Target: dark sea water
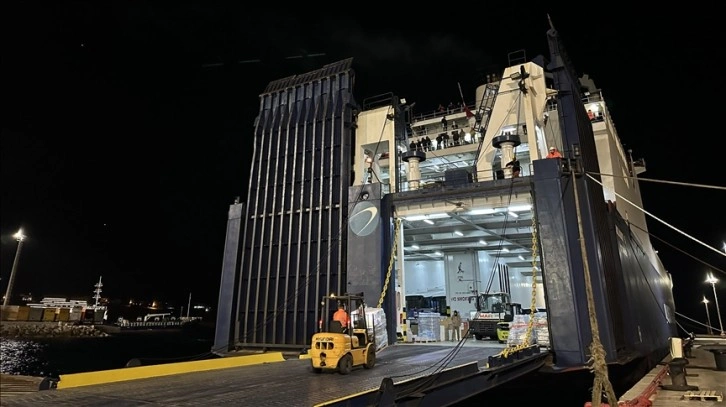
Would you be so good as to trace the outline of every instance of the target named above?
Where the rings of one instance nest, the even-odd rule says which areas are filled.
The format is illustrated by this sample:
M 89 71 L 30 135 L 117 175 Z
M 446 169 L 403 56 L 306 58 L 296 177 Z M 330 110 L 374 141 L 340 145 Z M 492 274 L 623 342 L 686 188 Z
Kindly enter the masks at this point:
M 66 374 L 122 368 L 133 359 L 137 359 L 143 365 L 148 365 L 193 360 L 208 359 L 214 357 L 210 352 L 213 344 L 213 331 L 208 329 L 191 332 L 182 330 L 133 332 L 101 337 L 19 339 L 1 338 L 0 343 L 0 373 L 47 377 L 57 377 L 62 374 Z

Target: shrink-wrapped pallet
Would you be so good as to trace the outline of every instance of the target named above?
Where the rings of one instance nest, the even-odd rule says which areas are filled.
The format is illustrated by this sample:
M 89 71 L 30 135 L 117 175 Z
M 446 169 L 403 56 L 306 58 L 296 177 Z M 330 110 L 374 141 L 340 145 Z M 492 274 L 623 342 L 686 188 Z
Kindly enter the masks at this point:
M 548 347 L 550 345 L 549 338 L 549 332 L 547 316 L 547 312 L 537 312 L 534 316 L 534 321 L 533 321 L 535 332 L 537 345 L 544 347 Z
M 386 325 L 386 318 L 384 310 L 381 308 L 366 307 L 366 324 L 369 335 L 374 334 L 376 345 L 376 349 L 380 350 L 388 345 L 388 337 Z M 359 310 L 354 310 L 351 314 L 351 321 L 357 321 Z
M 440 341 L 440 314 L 436 313 L 426 313 L 422 312 L 418 314 L 418 333 L 416 336 L 416 341 L 427 342 Z
M 530 319 L 529 315 L 523 314 L 525 315 L 515 315 L 511 324 L 507 340 L 508 346 L 531 345 L 535 343 L 535 333 L 533 328 L 528 337 L 527 335 L 527 330 Z

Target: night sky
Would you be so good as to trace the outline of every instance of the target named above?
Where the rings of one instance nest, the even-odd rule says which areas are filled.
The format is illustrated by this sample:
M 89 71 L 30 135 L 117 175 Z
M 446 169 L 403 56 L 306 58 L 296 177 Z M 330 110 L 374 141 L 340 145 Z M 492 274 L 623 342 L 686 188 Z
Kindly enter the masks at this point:
M 268 82 L 353 56 L 356 100 L 390 91 L 415 103 L 418 111 L 433 110 L 440 103 L 459 100 L 459 82 L 469 103 L 474 100 L 474 89 L 488 73 L 501 73 L 510 52 L 524 50 L 529 58 L 548 53 L 546 35 L 549 13 L 579 73 L 588 73 L 603 90 L 623 144 L 647 163 L 646 179 L 722 187 L 726 185 L 722 164 L 723 126 L 719 102 L 724 90 L 718 63 L 724 39 L 717 13 L 656 8 L 657 15 L 613 8 L 500 6 L 496 9 L 468 4 L 399 12 L 379 8 L 362 15 L 286 8 L 284 16 L 269 10 L 247 10 L 240 2 L 212 5 L 207 2 L 173 2 L 165 5 L 134 2 L 4 2 L 2 6 L 2 65 L 1 208 L 0 291 L 5 292 L 17 244 L 11 236 L 22 226 L 26 235 L 13 292 L 41 296 L 90 297 L 97 279 L 103 275 L 104 295 L 113 298 L 160 299 L 184 304 L 191 292 L 195 301 L 216 305 L 228 208 L 237 196 L 246 198 L 254 119 L 259 110 L 259 96 Z M 695 239 L 722 251 L 726 241 L 725 190 L 642 181 L 644 200 L 647 211 L 684 233 L 648 218 L 654 244 L 674 279 L 677 311 L 705 323 L 704 293 L 713 301 L 711 286 L 703 282 L 709 269 L 722 281 L 717 286 L 722 313 L 726 318 L 726 256 L 696 243 Z

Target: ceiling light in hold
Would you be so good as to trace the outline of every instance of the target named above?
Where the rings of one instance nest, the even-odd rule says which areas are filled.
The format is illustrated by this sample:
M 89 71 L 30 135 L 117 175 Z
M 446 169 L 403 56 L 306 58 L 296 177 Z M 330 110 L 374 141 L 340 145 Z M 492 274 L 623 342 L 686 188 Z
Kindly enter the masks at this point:
M 436 219 L 447 218 L 450 216 L 445 213 L 432 213 L 434 214 L 413 215 L 404 217 L 405 220 L 410 221 L 414 221 L 430 219 Z
M 479 215 L 492 214 L 496 212 L 494 209 L 490 208 L 486 209 L 478 209 L 472 210 L 467 213 L 469 215 Z

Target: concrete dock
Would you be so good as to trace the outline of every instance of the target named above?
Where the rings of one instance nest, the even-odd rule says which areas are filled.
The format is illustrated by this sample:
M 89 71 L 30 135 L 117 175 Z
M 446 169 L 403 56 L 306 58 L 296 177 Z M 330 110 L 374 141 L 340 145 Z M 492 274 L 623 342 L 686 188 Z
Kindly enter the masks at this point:
M 39 386 L 48 385 L 39 378 L 3 375 L 0 379 L 0 406 L 100 406 L 105 407 L 153 404 L 158 405 L 240 405 L 273 406 L 285 405 L 318 406 L 347 405 L 343 400 L 354 395 L 377 390 L 383 376 L 395 377 L 397 381 L 424 375 L 443 358 L 450 357 L 454 344 L 432 343 L 431 344 L 397 345 L 382 351 L 375 368 L 357 371 L 347 377 L 337 374 L 311 374 L 309 362 L 304 357 L 272 352 L 262 356 L 249 355 L 246 361 L 233 357 L 218 362 L 200 361 L 166 365 L 138 367 L 61 376 L 57 388 L 39 391 Z M 675 384 L 668 364 L 673 360 L 668 356 L 620 398 L 621 406 L 654 407 L 695 406 L 701 407 L 726 406 L 726 370 L 719 370 L 712 350 L 717 343 L 702 342 L 695 345 L 687 359 L 683 378 L 687 381 L 688 389 L 668 390 L 667 386 Z M 449 363 L 449 368 L 477 361 L 480 369 L 484 367 L 486 357 L 501 352 L 502 345 L 480 341 L 467 341 Z
M 433 370 L 454 369 L 474 363 L 483 369 L 488 357 L 501 352 L 502 345 L 483 346 L 483 341 L 468 342 L 458 349 L 453 343 L 428 346 L 418 345 L 394 345 L 381 351 L 374 369 L 358 369 L 349 376 L 332 373 L 313 374 L 309 360 L 273 352 L 257 358 L 253 355 L 223 358 L 214 362 L 206 361 L 189 362 L 184 366 L 176 364 L 118 369 L 61 376 L 56 389 L 0 395 L 1 406 L 97 406 L 104 407 L 146 405 L 202 405 L 309 406 L 339 404 L 346 399 L 377 391 L 384 377 L 393 377 L 398 382 L 428 377 Z M 237 359 L 237 364 L 212 367 L 214 363 L 228 364 Z M 445 367 L 440 363 L 442 359 L 449 360 Z M 200 363 L 196 367 L 188 364 Z M 249 358 L 250 363 L 243 362 Z
M 717 365 L 713 350 L 723 346 L 726 351 L 726 340 L 722 346 L 718 340 L 710 341 L 706 339 L 696 341 L 690 355 L 684 355 L 686 362 L 682 370 L 672 365 L 673 359 L 670 355 L 647 374 L 634 386 L 620 398 L 621 406 L 644 406 L 661 407 L 690 406 L 707 407 L 726 406 L 726 367 Z

